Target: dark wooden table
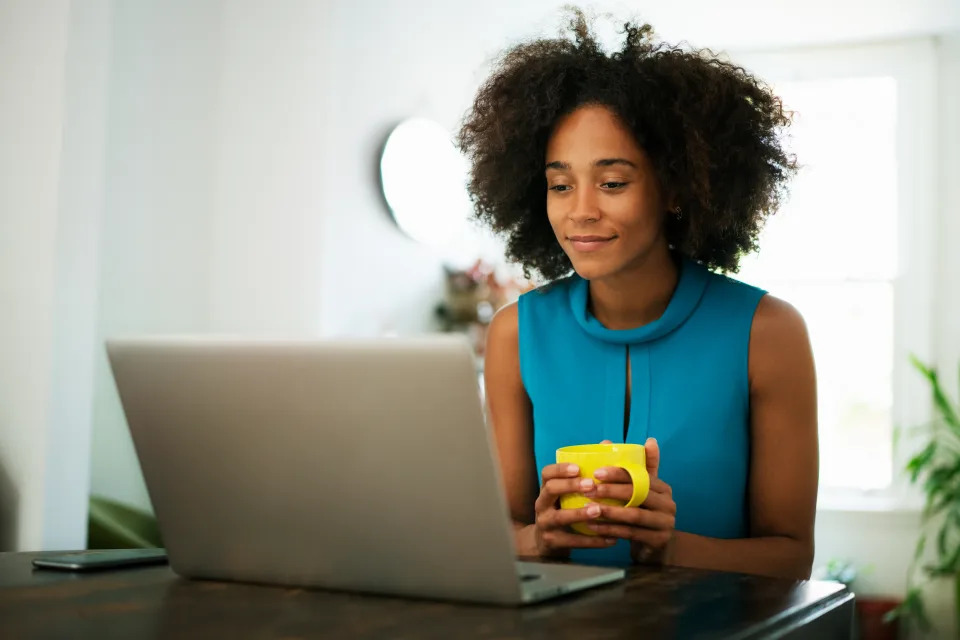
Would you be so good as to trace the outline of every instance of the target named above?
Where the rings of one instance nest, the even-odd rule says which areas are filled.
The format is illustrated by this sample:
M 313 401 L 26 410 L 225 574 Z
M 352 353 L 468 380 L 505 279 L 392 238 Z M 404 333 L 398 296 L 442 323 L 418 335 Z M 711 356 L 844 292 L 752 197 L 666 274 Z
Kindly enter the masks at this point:
M 6 640 L 24 638 L 303 638 L 536 638 L 588 640 L 623 638 L 650 640 L 657 638 L 783 638 L 850 639 L 854 596 L 838 583 L 798 582 L 734 574 L 671 568 L 633 568 L 624 582 L 524 608 L 502 608 L 229 583 L 192 581 L 179 578 L 165 565 L 84 574 L 32 569 L 33 553 L 0 553 L 0 638 Z

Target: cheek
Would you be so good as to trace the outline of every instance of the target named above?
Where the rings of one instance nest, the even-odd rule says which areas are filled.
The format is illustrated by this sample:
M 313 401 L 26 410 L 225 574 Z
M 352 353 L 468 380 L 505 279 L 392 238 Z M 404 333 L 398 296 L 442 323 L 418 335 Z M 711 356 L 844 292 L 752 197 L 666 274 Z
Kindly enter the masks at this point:
M 560 212 L 558 207 L 552 206 L 548 203 L 546 208 L 548 220 L 555 235 L 559 236 L 559 231 L 564 217 Z
M 621 228 L 624 234 L 628 234 L 636 240 L 641 241 L 646 237 L 657 233 L 662 222 L 662 216 L 655 205 L 640 198 L 624 198 L 609 210 L 610 217 L 616 220 L 616 224 Z

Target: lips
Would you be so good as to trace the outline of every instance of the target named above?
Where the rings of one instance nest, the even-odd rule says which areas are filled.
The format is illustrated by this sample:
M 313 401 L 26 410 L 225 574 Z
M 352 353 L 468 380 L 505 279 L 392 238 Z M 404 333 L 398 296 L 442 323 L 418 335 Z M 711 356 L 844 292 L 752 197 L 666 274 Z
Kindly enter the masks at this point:
M 579 252 L 588 252 L 597 251 L 607 247 L 616 239 L 616 236 L 581 235 L 569 236 L 568 239 L 573 249 Z

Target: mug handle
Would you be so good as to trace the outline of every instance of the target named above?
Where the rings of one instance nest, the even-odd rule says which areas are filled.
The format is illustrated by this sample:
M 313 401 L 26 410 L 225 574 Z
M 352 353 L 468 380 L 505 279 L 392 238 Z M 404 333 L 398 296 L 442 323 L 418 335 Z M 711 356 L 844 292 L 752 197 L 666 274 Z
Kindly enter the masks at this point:
M 624 508 L 638 507 L 645 501 L 648 495 L 650 482 L 648 472 L 644 464 L 626 463 L 622 468 L 626 471 L 631 478 L 633 489 L 633 493 L 630 500 L 624 506 Z

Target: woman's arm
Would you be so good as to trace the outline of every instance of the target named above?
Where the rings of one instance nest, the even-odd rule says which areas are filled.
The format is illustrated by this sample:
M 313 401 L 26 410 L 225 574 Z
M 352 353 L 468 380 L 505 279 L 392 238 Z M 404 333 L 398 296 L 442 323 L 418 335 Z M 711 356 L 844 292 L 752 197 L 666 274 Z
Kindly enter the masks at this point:
M 749 508 L 750 538 L 731 540 L 715 539 L 677 531 L 666 559 L 671 564 L 794 578 L 809 578 L 814 552 L 814 526 L 818 481 L 818 446 L 816 384 L 813 358 L 805 325 L 801 315 L 786 302 L 768 295 L 761 300 L 754 318 L 750 340 L 749 364 L 751 433 L 751 460 L 749 486 Z
M 505 486 L 510 511 L 516 533 L 517 551 L 520 555 L 536 555 L 536 548 L 528 548 L 533 536 L 522 535 L 521 531 L 534 523 L 534 505 L 539 491 L 533 453 L 531 404 L 521 380 L 519 358 L 519 326 L 517 304 L 513 303 L 499 310 L 488 327 L 484 367 L 485 390 L 489 422 L 493 425 L 502 476 Z

